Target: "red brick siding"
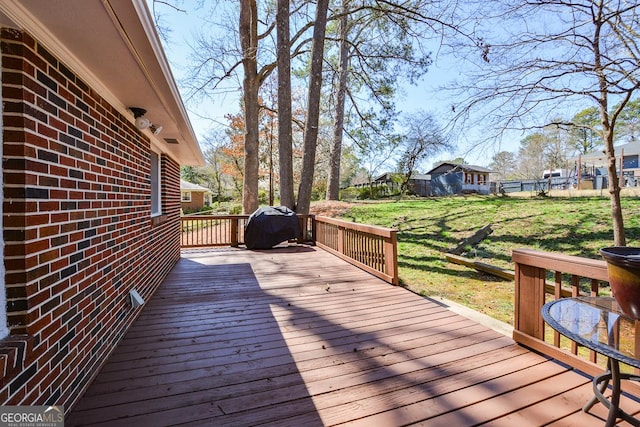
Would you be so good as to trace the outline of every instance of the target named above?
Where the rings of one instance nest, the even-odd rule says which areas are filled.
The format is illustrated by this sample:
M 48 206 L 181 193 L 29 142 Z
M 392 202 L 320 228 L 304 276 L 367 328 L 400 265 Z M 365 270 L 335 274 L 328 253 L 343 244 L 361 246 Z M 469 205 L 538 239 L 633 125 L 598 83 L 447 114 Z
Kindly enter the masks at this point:
M 200 209 L 204 207 L 204 198 L 205 192 L 199 192 L 191 191 L 191 202 L 182 202 L 181 204 L 183 209 L 188 210 L 195 210 Z
M 179 165 L 168 156 L 161 156 L 163 216 L 151 218 L 150 171 L 150 141 L 125 117 L 28 34 L 3 28 L 0 38 L 2 57 L 3 138 L 4 226 L 7 302 L 7 313 L 11 334 L 0 346 L 0 353 L 13 354 L 1 363 L 0 401 L 4 404 L 64 404 L 69 410 L 140 311 L 129 307 L 127 294 L 134 287 L 147 301 L 179 257 L 179 216 L 180 202 Z

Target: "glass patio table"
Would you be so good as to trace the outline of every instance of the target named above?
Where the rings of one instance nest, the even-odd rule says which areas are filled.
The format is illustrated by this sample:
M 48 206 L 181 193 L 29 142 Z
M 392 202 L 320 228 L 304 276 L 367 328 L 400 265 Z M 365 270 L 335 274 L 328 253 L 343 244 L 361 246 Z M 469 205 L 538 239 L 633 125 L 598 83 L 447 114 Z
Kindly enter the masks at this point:
M 546 303 L 542 308 L 542 316 L 546 323 L 561 334 L 583 346 L 608 357 L 607 370 L 602 374 L 595 377 L 593 381 L 594 397 L 584 405 L 583 411 L 588 412 L 597 401 L 602 402 L 609 410 L 606 426 L 614 426 L 617 418 L 621 418 L 639 427 L 640 421 L 623 411 L 619 406 L 621 390 L 621 379 L 640 381 L 640 375 L 620 373 L 620 362 L 640 369 L 637 344 L 640 340 L 640 331 L 636 330 L 635 321 L 623 314 L 613 297 L 575 297 L 560 299 Z M 611 397 L 607 398 L 603 394 L 610 382 L 612 387 Z

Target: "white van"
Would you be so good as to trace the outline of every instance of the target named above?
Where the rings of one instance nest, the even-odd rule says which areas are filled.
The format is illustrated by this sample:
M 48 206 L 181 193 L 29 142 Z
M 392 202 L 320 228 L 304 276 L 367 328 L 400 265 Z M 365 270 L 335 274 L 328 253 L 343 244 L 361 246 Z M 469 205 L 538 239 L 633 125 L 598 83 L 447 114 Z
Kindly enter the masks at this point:
M 554 178 L 559 177 L 565 177 L 565 175 L 564 170 L 560 169 L 556 169 L 552 170 L 544 170 L 542 175 L 542 179 L 547 179 L 550 177 Z

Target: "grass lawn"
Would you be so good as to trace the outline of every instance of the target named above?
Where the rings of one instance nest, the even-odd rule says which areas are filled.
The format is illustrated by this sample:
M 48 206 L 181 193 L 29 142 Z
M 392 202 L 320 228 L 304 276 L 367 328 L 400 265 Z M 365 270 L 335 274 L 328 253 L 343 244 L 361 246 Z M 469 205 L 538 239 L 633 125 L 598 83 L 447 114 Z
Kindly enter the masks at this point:
M 341 218 L 357 222 L 398 228 L 399 268 L 401 283 L 415 292 L 427 296 L 440 296 L 465 305 L 509 324 L 513 324 L 514 283 L 488 275 L 466 267 L 450 263 L 445 260 L 445 252 L 485 225 L 490 224 L 494 232 L 476 247 L 469 247 L 463 256 L 512 270 L 511 251 L 515 248 L 529 248 L 599 259 L 598 248 L 613 245 L 610 202 L 605 192 L 605 197 L 534 197 L 462 196 L 416 200 L 363 203 L 352 206 Z M 622 204 L 628 246 L 640 246 L 640 197 L 633 195 L 623 195 Z

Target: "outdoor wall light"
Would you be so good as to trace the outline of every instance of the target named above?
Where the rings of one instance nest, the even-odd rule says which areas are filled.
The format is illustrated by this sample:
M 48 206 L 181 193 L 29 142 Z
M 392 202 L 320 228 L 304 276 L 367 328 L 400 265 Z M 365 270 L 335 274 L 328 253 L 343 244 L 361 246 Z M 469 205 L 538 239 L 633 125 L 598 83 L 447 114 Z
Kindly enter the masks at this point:
M 135 125 L 138 130 L 144 130 L 148 128 L 152 125 L 151 121 L 143 116 L 146 114 L 146 110 L 142 108 L 136 107 L 131 107 L 129 108 L 134 115 L 135 121 Z
M 157 136 L 158 135 L 162 132 L 163 128 L 162 126 L 158 126 L 156 127 L 155 125 L 151 125 L 150 128 L 153 134 Z

